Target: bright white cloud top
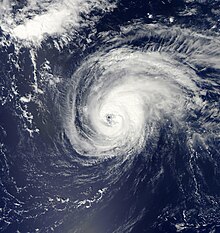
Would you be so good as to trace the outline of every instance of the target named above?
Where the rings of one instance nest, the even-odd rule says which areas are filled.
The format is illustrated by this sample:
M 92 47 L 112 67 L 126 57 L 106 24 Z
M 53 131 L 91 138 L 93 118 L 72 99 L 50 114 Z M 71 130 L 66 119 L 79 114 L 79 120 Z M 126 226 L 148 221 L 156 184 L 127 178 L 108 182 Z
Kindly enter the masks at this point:
M 112 9 L 115 5 L 103 0 L 94 0 L 90 1 L 76 0 L 73 1 L 69 0 L 56 1 L 56 0 L 47 1 L 43 1 L 29 0 L 27 4 L 21 9 L 16 11 L 16 13 L 14 16 L 13 9 L 13 3 L 9 1 L 4 1 L 1 3 L 2 7 L 0 11 L 1 17 L 0 16 L 2 28 L 7 32 L 10 32 L 13 37 L 17 39 L 24 40 L 31 42 L 35 44 L 40 44 L 43 39 L 47 36 L 61 36 L 65 33 L 70 31 L 76 29 L 83 24 L 82 20 L 81 15 L 86 15 L 90 13 L 92 9 L 99 9 L 103 11 L 108 11 Z M 38 12 L 42 12 L 39 14 Z

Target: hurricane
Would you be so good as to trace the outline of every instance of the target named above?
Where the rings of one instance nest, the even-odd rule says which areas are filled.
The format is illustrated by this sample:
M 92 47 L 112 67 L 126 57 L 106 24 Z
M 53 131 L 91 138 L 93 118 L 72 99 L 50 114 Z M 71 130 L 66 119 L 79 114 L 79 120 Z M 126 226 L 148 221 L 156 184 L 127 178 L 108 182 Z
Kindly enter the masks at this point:
M 220 161 L 219 152 L 220 128 L 219 124 L 220 116 L 219 104 L 220 86 L 220 53 L 218 1 L 140 1 L 134 2 L 98 0 L 84 1 L 29 0 L 24 2 L 10 1 L 2 1 L 0 13 L 1 32 L 0 119 L 0 181 L 1 187 L 0 216 L 0 232 L 84 233 L 129 233 L 216 232 L 220 231 Z
M 92 58 L 80 67 L 74 75 L 73 89 L 69 92 L 75 94 L 73 101 L 69 107 L 72 110 L 68 116 L 66 128 L 71 141 L 77 150 L 91 154 L 129 154 L 132 149 L 139 151 L 144 145 L 144 143 L 151 134 L 153 134 L 157 124 L 173 113 L 177 121 L 183 111 L 183 108 L 187 101 L 187 97 L 184 89 L 192 88 L 188 92 L 194 92 L 196 85 L 189 78 L 194 75 L 184 70 L 180 71 L 173 66 L 172 61 L 169 61 L 166 56 L 161 55 L 156 52 L 141 52 L 125 48 L 120 49 L 109 51 L 105 54 L 99 54 L 95 55 L 95 59 Z M 75 81 L 80 76 L 79 82 Z
M 64 105 L 63 111 L 67 111 L 67 115 L 65 119 L 64 128 L 73 146 L 80 154 L 101 156 L 130 154 L 140 152 L 145 147 L 145 142 L 153 137 L 157 137 L 160 125 L 169 120 L 185 127 L 185 131 L 190 131 L 190 126 L 188 125 L 187 114 L 201 108 L 204 104 L 199 86 L 201 81 L 193 68 L 189 67 L 187 63 L 191 56 L 195 57 L 201 52 L 193 48 L 187 47 L 187 31 L 181 33 L 179 40 L 186 40 L 185 50 L 188 50 L 185 55 L 181 55 L 181 60 L 178 62 L 180 54 L 169 56 L 174 50 L 179 48 L 172 41 L 168 41 L 160 45 L 160 51 L 154 48 L 140 48 L 130 45 L 130 48 L 126 45 L 127 41 L 119 37 L 114 40 L 114 45 L 101 49 L 84 61 L 72 76 L 72 80 L 69 85 L 70 89 L 67 96 L 67 105 Z M 146 40 L 150 40 L 155 37 L 164 38 L 163 31 L 158 35 L 152 31 L 162 30 L 154 26 L 145 26 L 151 36 Z M 136 33 L 130 40 L 134 43 L 144 35 L 144 30 L 137 27 L 144 26 L 136 24 Z M 217 54 L 216 49 L 210 51 L 209 38 L 207 38 L 207 53 Z M 204 39 L 198 35 L 197 43 L 204 44 Z M 125 28 L 121 30 L 126 39 L 127 28 Z M 178 34 L 178 27 L 175 33 Z

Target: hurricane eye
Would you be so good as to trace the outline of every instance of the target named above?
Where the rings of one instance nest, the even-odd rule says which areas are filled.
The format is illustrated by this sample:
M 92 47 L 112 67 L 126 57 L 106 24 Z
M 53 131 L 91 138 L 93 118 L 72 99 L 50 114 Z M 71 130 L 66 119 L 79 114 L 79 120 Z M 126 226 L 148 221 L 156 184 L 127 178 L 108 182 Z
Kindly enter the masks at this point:
M 107 124 L 110 126 L 115 124 L 114 119 L 114 115 L 112 114 L 107 114 L 106 116 Z

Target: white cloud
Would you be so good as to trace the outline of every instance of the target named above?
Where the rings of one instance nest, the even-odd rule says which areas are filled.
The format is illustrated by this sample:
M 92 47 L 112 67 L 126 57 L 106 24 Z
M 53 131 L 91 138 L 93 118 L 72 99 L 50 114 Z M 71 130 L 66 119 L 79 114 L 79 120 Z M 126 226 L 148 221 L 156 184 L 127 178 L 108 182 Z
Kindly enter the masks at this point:
M 62 33 L 64 30 L 64 28 L 67 18 L 70 17 L 71 12 L 66 9 L 62 9 L 61 11 L 56 10 L 52 10 L 42 15 L 36 16 L 31 20 L 29 20 L 24 24 L 19 25 L 14 28 L 13 31 L 13 35 L 18 38 L 21 39 L 26 39 L 32 41 L 36 41 L 41 42 L 45 34 L 52 35 L 53 35 L 57 33 Z M 77 20 L 77 15 L 75 18 L 76 22 Z
M 17 39 L 24 40 L 36 44 L 40 44 L 46 35 L 54 36 L 55 35 L 61 35 L 65 33 L 69 30 L 73 28 L 77 28 L 80 24 L 82 19 L 81 20 L 80 14 L 88 14 L 93 8 L 100 9 L 104 11 L 108 11 L 112 9 L 114 5 L 105 0 L 89 0 L 91 1 L 83 0 L 59 0 L 61 1 L 53 0 L 29 0 L 26 5 L 16 12 L 16 15 L 12 14 L 12 3 L 9 4 L 7 1 L 3 1 L 2 11 L 0 11 L 0 22 L 4 31 L 10 32 L 13 37 Z
M 23 24 L 18 25 L 13 28 L 12 32 L 13 36 L 20 39 L 25 40 L 31 41 L 36 43 L 40 43 L 47 34 L 52 36 L 56 34 L 60 34 L 64 33 L 68 25 L 74 26 L 78 26 L 79 20 L 79 14 L 82 9 L 80 2 L 80 0 L 76 0 L 71 4 L 66 4 L 70 1 L 64 1 L 60 3 L 51 4 L 48 10 L 43 10 L 46 12 L 36 15 L 30 19 L 26 19 Z

